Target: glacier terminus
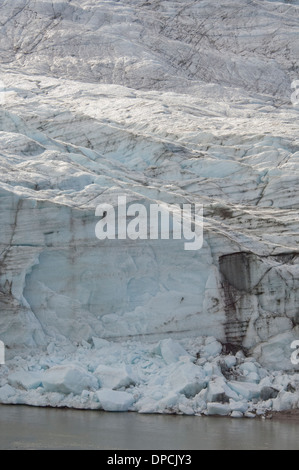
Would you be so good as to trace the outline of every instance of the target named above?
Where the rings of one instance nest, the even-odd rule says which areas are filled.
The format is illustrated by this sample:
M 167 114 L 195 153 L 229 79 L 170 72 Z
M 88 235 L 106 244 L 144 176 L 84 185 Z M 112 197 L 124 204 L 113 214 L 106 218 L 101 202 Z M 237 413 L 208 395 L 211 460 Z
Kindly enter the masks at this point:
M 298 88 L 299 80 L 299 1 L 265 0 L 165 0 L 1 0 L 0 11 L 0 341 L 4 346 L 0 362 L 0 403 L 102 410 L 253 418 L 299 407 L 299 369 L 296 343 L 299 339 L 299 186 Z M 204 208 L 197 215 L 186 207 Z M 166 212 L 172 209 L 172 217 L 163 218 Z

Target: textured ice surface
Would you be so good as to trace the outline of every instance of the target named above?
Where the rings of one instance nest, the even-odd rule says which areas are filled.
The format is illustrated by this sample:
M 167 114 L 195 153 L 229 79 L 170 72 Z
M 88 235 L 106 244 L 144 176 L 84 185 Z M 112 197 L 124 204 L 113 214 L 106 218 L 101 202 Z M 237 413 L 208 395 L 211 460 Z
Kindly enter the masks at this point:
M 206 2 L 69 0 L 21 0 L 1 2 L 0 51 L 0 338 L 6 345 L 7 366 L 1 366 L 0 401 L 41 405 L 100 408 L 96 387 L 123 388 L 133 394 L 136 411 L 221 414 L 228 410 L 229 389 L 244 400 L 261 400 L 260 409 L 229 408 L 235 415 L 296 406 L 298 399 L 296 376 L 297 366 L 291 363 L 291 342 L 299 338 L 298 200 L 298 107 L 291 102 L 291 83 L 298 78 L 298 2 L 224 0 Z M 108 203 L 116 206 L 118 196 L 126 196 L 128 203 L 204 204 L 204 243 L 201 251 L 184 251 L 184 240 L 98 240 L 95 235 L 97 204 Z M 287 384 L 279 383 L 279 395 L 264 402 L 258 395 L 260 382 L 271 377 L 263 386 L 272 388 L 275 370 L 284 375 Z M 127 341 L 143 345 L 130 348 Z M 252 356 L 254 367 L 243 356 Z M 40 387 L 39 374 L 45 379 Z

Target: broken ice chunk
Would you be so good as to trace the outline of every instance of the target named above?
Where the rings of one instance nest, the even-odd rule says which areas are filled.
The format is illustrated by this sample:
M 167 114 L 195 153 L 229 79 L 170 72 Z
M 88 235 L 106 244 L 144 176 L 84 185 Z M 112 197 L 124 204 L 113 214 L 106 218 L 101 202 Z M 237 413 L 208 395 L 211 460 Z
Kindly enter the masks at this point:
M 133 396 L 127 392 L 115 391 L 108 389 L 103 389 L 95 393 L 102 407 L 105 411 L 116 412 L 124 412 L 129 410 L 133 405 L 135 400 Z
M 123 387 L 127 388 L 131 385 L 135 385 L 138 379 L 135 377 L 131 367 L 127 365 L 123 365 L 122 367 L 114 367 L 103 365 L 99 365 L 96 370 L 94 374 L 98 379 L 100 387 L 105 388 L 109 388 L 115 390 L 119 389 Z
M 191 358 L 191 357 L 181 345 L 177 342 L 172 339 L 167 339 L 160 341 L 160 342 L 155 350 L 156 353 L 161 355 L 166 363 L 170 364 L 174 362 L 178 362 L 182 357 L 187 357 Z
M 20 371 L 13 373 L 8 376 L 8 382 L 12 387 L 17 388 L 22 388 L 28 390 L 36 389 L 40 386 L 42 385 L 42 373 L 40 372 L 33 372 Z
M 70 365 L 62 365 L 58 366 L 55 366 L 49 369 L 45 372 L 43 377 L 42 384 L 46 391 L 53 392 L 57 392 L 66 394 L 73 393 L 76 395 L 80 395 L 83 390 L 90 389 L 94 389 L 98 388 L 98 384 L 97 380 L 93 375 L 89 373 L 83 368 L 78 366 Z

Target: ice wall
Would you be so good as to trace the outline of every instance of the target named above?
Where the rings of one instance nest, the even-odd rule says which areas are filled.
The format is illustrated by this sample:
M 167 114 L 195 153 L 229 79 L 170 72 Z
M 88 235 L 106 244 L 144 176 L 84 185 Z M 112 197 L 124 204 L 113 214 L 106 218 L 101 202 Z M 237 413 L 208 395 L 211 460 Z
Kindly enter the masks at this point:
M 92 338 L 157 340 L 166 337 L 182 338 L 213 335 L 229 350 L 241 348 L 272 364 L 271 354 L 265 352 L 268 343 L 283 350 L 275 364 L 278 368 L 291 368 L 289 344 L 298 336 L 298 164 L 299 146 L 297 131 L 298 108 L 291 103 L 291 82 L 297 78 L 298 49 L 296 45 L 298 7 L 296 3 L 217 1 L 184 3 L 178 2 L 18 1 L 1 5 L 2 35 L 0 40 L 2 59 L 0 124 L 0 337 L 14 354 L 16 347 L 45 347 L 52 341 L 77 344 Z M 204 246 L 197 252 L 185 252 L 182 241 L 143 241 L 121 240 L 99 242 L 95 235 L 97 204 L 104 202 L 114 204 L 120 194 L 132 202 L 180 204 L 195 203 L 204 205 Z

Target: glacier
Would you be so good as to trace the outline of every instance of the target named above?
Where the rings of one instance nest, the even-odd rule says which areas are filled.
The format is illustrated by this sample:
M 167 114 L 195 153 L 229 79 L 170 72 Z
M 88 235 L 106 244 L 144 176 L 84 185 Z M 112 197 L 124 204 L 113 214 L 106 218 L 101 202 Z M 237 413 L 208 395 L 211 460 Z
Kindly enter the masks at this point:
M 299 1 L 232 0 L 210 1 L 70 0 L 5 0 L 1 1 L 0 57 L 0 339 L 5 345 L 5 364 L 0 366 L 0 403 L 145 412 L 243 416 L 252 417 L 299 406 L 299 366 L 292 361 L 292 342 L 299 339 L 298 176 L 299 171 L 298 110 L 294 85 L 299 77 L 298 61 Z M 98 240 L 94 231 L 99 220 L 95 209 L 102 203 L 116 207 L 119 196 L 127 198 L 128 203 L 181 205 L 198 203 L 204 207 L 204 241 L 201 250 L 185 251 L 184 240 Z

